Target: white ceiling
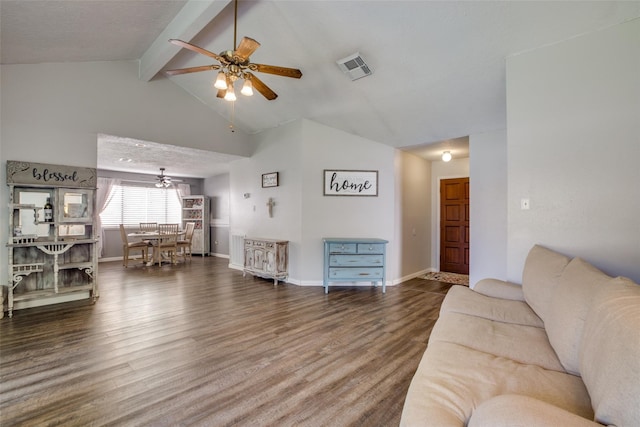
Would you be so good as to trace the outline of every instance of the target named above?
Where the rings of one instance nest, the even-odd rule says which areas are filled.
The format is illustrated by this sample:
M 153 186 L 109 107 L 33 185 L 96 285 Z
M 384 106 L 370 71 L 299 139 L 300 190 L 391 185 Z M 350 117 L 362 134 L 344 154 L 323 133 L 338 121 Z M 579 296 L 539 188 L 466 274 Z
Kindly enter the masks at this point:
M 229 162 L 240 159 L 240 156 L 226 154 L 203 150 L 139 140 L 129 138 L 103 134 L 98 134 L 98 168 L 102 169 L 135 173 L 150 173 L 160 174 L 160 166 L 166 169 L 165 174 L 172 176 L 204 178 L 227 172 Z
M 429 159 L 438 158 L 444 146 L 461 146 L 460 156 L 469 156 L 464 136 L 506 128 L 505 59 L 510 56 L 640 17 L 640 1 L 303 1 L 240 1 L 239 2 L 238 37 L 249 36 L 263 44 L 251 57 L 252 62 L 298 68 L 304 73 L 300 80 L 263 74 L 258 76 L 280 96 L 274 101 L 267 101 L 258 94 L 250 98 L 240 96 L 235 105 L 234 126 L 252 134 L 304 117 L 393 147 L 408 148 Z M 216 53 L 233 48 L 233 7 L 229 0 L 203 1 L 138 0 L 0 1 L 0 59 L 2 64 L 136 59 L 140 57 L 142 79 L 168 78 L 161 70 L 216 63 L 210 58 L 169 44 L 167 38 L 181 38 Z M 231 112 L 228 102 L 216 98 L 211 83 L 216 74 L 210 71 L 171 77 L 172 81 L 229 120 Z M 359 51 L 374 74 L 353 82 L 338 69 L 335 61 Z

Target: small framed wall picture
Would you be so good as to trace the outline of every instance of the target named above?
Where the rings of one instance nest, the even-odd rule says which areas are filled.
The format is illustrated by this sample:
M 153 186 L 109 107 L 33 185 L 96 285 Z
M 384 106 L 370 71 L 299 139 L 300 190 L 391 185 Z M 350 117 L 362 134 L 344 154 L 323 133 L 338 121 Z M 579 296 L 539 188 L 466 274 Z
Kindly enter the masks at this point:
M 272 173 L 268 173 L 262 174 L 262 187 L 264 188 L 271 187 L 275 187 L 279 186 L 279 172 L 270 172 Z

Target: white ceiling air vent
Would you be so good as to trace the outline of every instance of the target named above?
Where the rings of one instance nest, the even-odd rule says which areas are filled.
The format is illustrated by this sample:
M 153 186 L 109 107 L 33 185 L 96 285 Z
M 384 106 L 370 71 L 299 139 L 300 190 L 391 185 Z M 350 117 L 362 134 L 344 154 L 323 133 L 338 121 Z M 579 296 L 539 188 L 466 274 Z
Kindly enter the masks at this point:
M 357 80 L 358 79 L 372 74 L 371 70 L 360 55 L 359 52 L 342 59 L 336 61 L 341 70 L 346 74 L 353 80 Z

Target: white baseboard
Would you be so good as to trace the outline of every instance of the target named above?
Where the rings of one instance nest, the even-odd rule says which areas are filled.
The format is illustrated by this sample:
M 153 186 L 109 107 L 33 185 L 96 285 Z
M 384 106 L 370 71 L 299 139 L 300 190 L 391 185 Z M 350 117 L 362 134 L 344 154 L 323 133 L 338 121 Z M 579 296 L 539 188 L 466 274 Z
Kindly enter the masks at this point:
M 423 270 L 407 275 L 397 279 L 387 280 L 386 286 L 394 286 L 431 272 L 436 272 L 438 269 L 428 268 Z M 322 280 L 301 280 L 289 277 L 285 282 L 299 286 L 318 286 L 322 288 L 323 284 Z M 331 282 L 330 286 L 371 286 L 370 282 Z M 106 258 L 100 258 L 98 262 L 104 262 L 121 261 L 123 257 L 110 257 Z M 244 270 L 244 266 L 229 263 L 228 267 L 232 269 L 242 271 Z M 231 259 L 228 254 L 223 254 L 211 253 L 209 255 L 227 259 Z M 138 258 L 130 258 L 134 260 Z
M 209 253 L 209 256 L 213 256 L 216 257 L 229 259 L 231 257 L 227 254 L 211 253 Z
M 432 268 L 428 268 L 412 274 L 393 280 L 394 285 L 395 284 L 399 284 L 410 280 L 414 278 L 419 277 L 428 273 L 437 271 L 436 269 Z
M 120 257 L 109 257 L 99 258 L 98 261 L 99 263 L 104 262 L 122 261 L 122 256 L 118 256 Z M 129 259 L 133 259 L 135 258 L 131 258 Z
M 119 257 L 107 257 L 99 258 L 98 262 L 100 263 L 103 262 L 107 262 L 122 261 L 122 256 L 117 256 Z M 223 258 L 229 258 L 229 255 L 223 254 L 210 253 L 207 255 Z M 141 257 L 129 257 L 130 261 L 134 261 L 141 260 Z M 201 256 L 203 255 L 193 253 L 193 256 Z

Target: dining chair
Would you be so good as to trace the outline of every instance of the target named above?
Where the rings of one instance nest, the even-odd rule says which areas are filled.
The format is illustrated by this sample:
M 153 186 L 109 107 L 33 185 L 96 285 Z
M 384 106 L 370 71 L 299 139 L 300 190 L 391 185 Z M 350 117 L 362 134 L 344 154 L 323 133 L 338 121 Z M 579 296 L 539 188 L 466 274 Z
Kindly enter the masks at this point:
M 141 222 L 139 225 L 139 230 L 143 232 L 156 232 L 158 229 L 158 224 L 157 222 L 149 223 L 151 222 L 145 223 Z
M 157 261 L 160 267 L 162 264 L 163 253 L 166 253 L 169 258 L 171 263 L 175 263 L 178 251 L 177 244 L 179 229 L 179 224 L 158 224 L 158 233 L 160 236 L 156 241 L 154 248 L 154 261 Z
M 158 223 L 156 222 L 143 222 L 139 223 L 139 231 L 144 232 L 153 232 L 153 233 L 157 232 L 158 228 Z M 147 239 L 142 240 L 150 246 L 154 245 L 152 241 Z
M 128 268 L 128 264 L 129 256 L 130 251 L 141 251 L 143 262 L 147 262 L 148 258 L 148 253 L 149 243 L 141 241 L 139 242 L 128 242 L 128 238 L 123 224 L 120 224 L 120 231 L 123 247 L 123 265 Z
M 178 239 L 177 243 L 177 247 L 179 251 L 178 256 L 183 258 L 186 262 L 187 256 L 190 262 L 191 261 L 192 249 L 192 240 L 195 228 L 195 222 L 187 222 L 185 225 L 185 234 L 184 239 Z

